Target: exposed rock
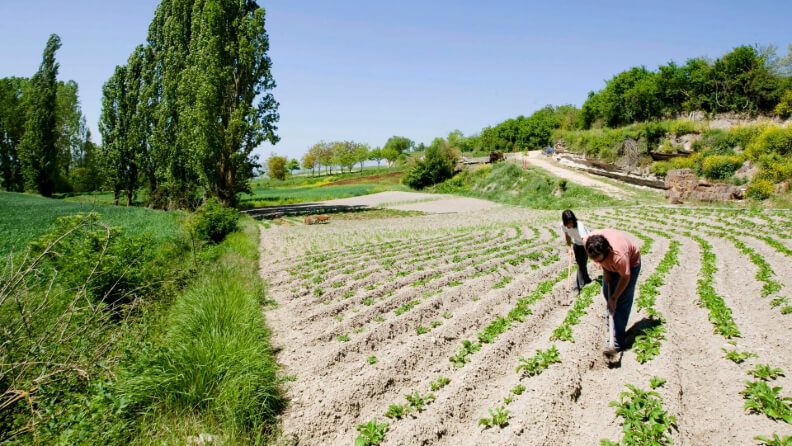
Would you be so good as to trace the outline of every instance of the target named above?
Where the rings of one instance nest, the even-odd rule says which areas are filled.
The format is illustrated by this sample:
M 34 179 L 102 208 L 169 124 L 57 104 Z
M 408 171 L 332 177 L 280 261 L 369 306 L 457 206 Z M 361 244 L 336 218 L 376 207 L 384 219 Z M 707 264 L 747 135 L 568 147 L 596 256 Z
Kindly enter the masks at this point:
M 778 194 L 782 194 L 788 192 L 790 189 L 790 180 L 786 180 L 782 182 L 775 185 L 775 193 Z
M 727 184 L 722 184 L 712 183 L 704 179 L 700 179 L 695 175 L 691 169 L 676 169 L 668 172 L 666 176 L 665 183 L 667 190 L 666 195 L 670 202 L 675 203 L 681 203 L 682 200 L 689 199 L 703 201 L 727 201 L 735 199 L 742 199 L 744 196 L 745 188 Z
M 759 168 L 753 164 L 749 159 L 734 173 L 735 177 L 741 179 L 749 181 L 752 180 L 756 173 L 758 172 Z

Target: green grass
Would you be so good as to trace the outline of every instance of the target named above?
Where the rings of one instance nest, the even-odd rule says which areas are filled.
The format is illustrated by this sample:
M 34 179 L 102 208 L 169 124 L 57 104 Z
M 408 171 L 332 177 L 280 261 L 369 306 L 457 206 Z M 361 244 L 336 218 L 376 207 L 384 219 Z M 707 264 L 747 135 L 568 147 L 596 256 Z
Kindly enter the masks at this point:
M 369 168 L 362 173 L 358 172 L 333 175 L 311 176 L 305 175 L 290 177 L 283 181 L 268 179 L 255 180 L 251 184 L 251 194 L 240 194 L 240 207 L 244 208 L 301 203 L 353 197 L 391 190 L 400 190 L 405 191 L 410 189 L 399 183 L 401 172 L 396 170 Z
M 135 303 L 119 310 L 120 319 L 107 312 L 95 318 L 78 318 L 85 312 L 73 314 L 72 333 L 84 327 L 88 334 L 67 343 L 52 337 L 52 343 L 40 343 L 41 355 L 53 354 L 62 344 L 68 361 L 77 365 L 84 375 L 69 371 L 56 374 L 35 392 L 36 431 L 18 436 L 19 444 L 28 444 L 37 436 L 36 444 L 183 444 L 187 437 L 201 432 L 212 433 L 225 444 L 266 444 L 275 424 L 274 419 L 283 406 L 276 366 L 269 344 L 269 334 L 260 308 L 265 298 L 264 286 L 258 279 L 258 225 L 251 219 L 241 220 L 242 230 L 229 235 L 221 244 L 200 247 L 193 257 L 185 243 L 146 243 L 138 246 L 147 254 L 142 261 L 121 263 L 130 267 L 129 277 L 146 273 L 163 282 L 135 289 Z M 142 227 L 123 229 L 121 235 L 160 229 L 161 240 L 179 237 L 178 215 L 133 208 L 116 207 L 107 220 L 124 222 L 128 226 L 133 222 Z M 16 194 L 4 194 L 4 204 L 15 204 L 14 219 L 39 225 L 25 237 L 33 237 L 35 231 L 47 231 L 46 224 L 34 216 L 50 216 L 68 212 L 77 204 Z M 63 279 L 82 272 L 83 257 L 94 255 L 85 244 L 75 244 L 56 259 L 71 269 L 61 270 L 53 293 L 71 298 L 71 288 L 61 289 Z M 11 408 L 13 417 L 0 417 L 0 443 L 28 417 L 28 406 L 20 403 Z M 25 202 L 36 214 L 27 217 L 22 211 Z M 18 389 L 34 388 L 25 381 L 18 382 Z M 43 308 L 57 316 L 60 307 Z M 124 221 L 124 213 L 132 216 Z
M 559 190 L 559 179 L 539 168 L 531 167 L 525 170 L 513 163 L 503 162 L 491 166 L 487 166 L 471 171 L 463 171 L 452 178 L 433 187 L 435 192 L 456 194 L 491 200 L 497 202 L 539 209 L 550 209 L 587 208 L 619 205 L 623 202 L 591 189 L 567 181 L 564 191 Z
M 53 228 L 56 218 L 81 212 L 97 211 L 102 217 L 101 221 L 111 225 L 122 227 L 125 233 L 131 236 L 146 235 L 152 237 L 156 243 L 175 239 L 178 233 L 179 223 L 184 214 L 180 212 L 165 212 L 143 208 L 68 202 L 62 200 L 45 198 L 34 195 L 16 193 L 0 192 L 0 257 L 21 250 L 31 241 Z
M 250 220 L 243 220 L 243 230 L 229 235 L 222 244 L 212 249 L 216 259 L 183 294 L 176 299 L 164 318 L 161 331 L 155 332 L 148 348 L 142 349 L 131 363 L 121 368 L 117 384 L 119 400 L 128 402 L 127 413 L 143 415 L 137 419 L 139 431 L 132 444 L 165 443 L 200 432 L 210 432 L 223 438 L 226 444 L 265 444 L 263 435 L 284 405 L 276 376 L 277 368 L 269 342 L 269 336 L 260 307 L 264 294 L 263 284 L 257 279 L 257 226 Z M 192 422 L 185 424 L 183 417 Z

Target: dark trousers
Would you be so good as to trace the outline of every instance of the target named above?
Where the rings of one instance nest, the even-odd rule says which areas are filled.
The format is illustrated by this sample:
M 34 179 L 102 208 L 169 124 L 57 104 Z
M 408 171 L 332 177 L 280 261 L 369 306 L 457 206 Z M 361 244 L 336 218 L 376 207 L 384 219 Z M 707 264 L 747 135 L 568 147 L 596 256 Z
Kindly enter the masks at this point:
M 592 282 L 587 270 L 587 265 L 588 257 L 584 247 L 582 245 L 572 244 L 575 257 L 578 268 L 577 275 L 577 289 L 580 290 L 588 283 Z
M 627 324 L 633 302 L 637 280 L 641 267 L 640 263 L 639 266 L 631 267 L 630 272 L 631 276 L 627 286 L 617 301 L 616 308 L 614 315 L 614 338 L 617 350 L 625 347 L 625 337 Z M 611 281 L 603 280 L 602 289 L 606 302 L 618 285 L 620 276 L 616 273 L 611 273 Z

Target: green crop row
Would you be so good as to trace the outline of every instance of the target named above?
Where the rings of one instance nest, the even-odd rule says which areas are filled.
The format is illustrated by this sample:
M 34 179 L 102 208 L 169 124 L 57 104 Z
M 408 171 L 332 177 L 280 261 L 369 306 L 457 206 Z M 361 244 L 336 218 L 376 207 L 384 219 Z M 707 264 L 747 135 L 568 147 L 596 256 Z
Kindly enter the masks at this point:
M 499 316 L 476 335 L 480 343 L 475 343 L 469 340 L 462 341 L 462 345 L 459 351 L 449 358 L 453 365 L 458 368 L 463 367 L 468 361 L 468 356 L 476 352 L 480 349 L 482 343 L 492 343 L 498 336 L 506 331 L 515 323 L 523 321 L 526 316 L 532 313 L 529 307 L 541 299 L 552 290 L 553 286 L 567 277 L 567 270 L 563 270 L 559 275 L 554 278 L 541 282 L 534 291 L 527 296 L 518 299 L 516 304 L 509 312 L 507 316 Z
M 669 249 L 652 275 L 646 279 L 639 289 L 639 297 L 637 301 L 638 308 L 645 309 L 650 316 L 657 321 L 657 325 L 647 329 L 636 337 L 633 348 L 636 354 L 636 359 L 641 363 L 645 363 L 658 355 L 661 343 L 665 338 L 664 318 L 654 307 L 656 298 L 659 294 L 659 288 L 664 284 L 666 276 L 673 266 L 678 265 L 678 258 L 680 243 L 676 240 L 671 240 Z
M 593 296 L 600 290 L 596 283 L 588 286 L 583 289 L 568 312 L 562 324 L 555 328 L 549 340 L 558 340 L 574 342 L 572 331 L 572 326 L 576 325 L 580 322 L 580 318 L 586 314 L 586 309 L 593 301 Z
M 697 287 L 699 298 L 699 303 L 708 309 L 710 322 L 714 324 L 715 328 L 715 332 L 720 334 L 726 338 L 739 337 L 740 333 L 733 319 L 731 311 L 721 296 L 717 294 L 713 286 L 714 275 L 717 270 L 715 263 L 716 259 L 715 255 L 712 250 L 712 246 L 705 240 L 699 237 L 694 236 L 702 251 L 700 277 L 698 281 Z

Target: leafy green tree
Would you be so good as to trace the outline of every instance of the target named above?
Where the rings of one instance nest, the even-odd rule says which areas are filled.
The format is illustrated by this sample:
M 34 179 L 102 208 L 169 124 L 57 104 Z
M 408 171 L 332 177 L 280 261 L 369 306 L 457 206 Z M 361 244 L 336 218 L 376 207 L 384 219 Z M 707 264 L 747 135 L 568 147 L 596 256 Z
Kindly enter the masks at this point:
M 404 177 L 403 182 L 410 187 L 416 189 L 422 189 L 431 185 L 439 183 L 453 176 L 455 167 L 459 157 L 459 153 L 457 149 L 450 147 L 446 140 L 437 137 L 425 151 L 422 156 L 416 154 L 412 158 L 408 169 Z
M 353 143 L 353 147 L 354 157 L 356 162 L 360 163 L 361 173 L 363 170 L 363 166 L 364 162 L 368 159 L 369 155 L 370 149 L 369 145 L 362 143 Z
M 317 155 L 317 151 L 313 147 L 302 157 L 302 167 L 305 169 L 311 169 L 313 175 L 314 174 L 314 170 L 318 165 Z
M 391 162 L 414 149 L 415 143 L 407 137 L 399 136 L 393 136 L 388 139 L 383 147 L 383 153 L 387 153 L 392 156 L 394 152 L 397 154 L 396 158 L 388 158 L 389 162 Z
M 191 207 L 197 203 L 196 197 L 199 184 L 199 175 L 191 145 L 193 139 L 183 124 L 185 118 L 183 111 L 192 96 L 190 92 L 193 88 L 184 77 L 184 72 L 187 68 L 192 32 L 193 10 L 194 0 L 162 0 L 158 6 L 148 31 L 147 46 L 151 54 L 147 66 L 147 74 L 151 87 L 146 89 L 146 102 L 152 105 L 151 114 L 152 126 L 150 134 L 150 143 L 156 165 L 159 193 L 163 197 L 155 203 L 158 207 L 177 208 Z
M 28 83 L 28 79 L 16 77 L 0 78 L 0 170 L 3 188 L 7 191 L 21 191 L 24 186 L 24 180 L 22 174 L 22 166 L 18 151 L 20 142 L 24 133 L 26 112 L 23 95 Z
M 103 184 L 103 180 L 99 158 L 100 154 L 100 148 L 95 145 L 91 140 L 90 130 L 86 130 L 86 138 L 81 149 L 77 151 L 72 159 L 73 167 L 69 172 L 69 182 L 75 191 L 80 192 L 87 192 L 99 190 Z
M 712 67 L 710 81 L 715 111 L 747 112 L 754 114 L 772 110 L 779 100 L 781 93 L 780 89 L 781 85 L 780 80 L 772 74 L 767 65 L 766 56 L 760 54 L 753 47 L 745 46 L 740 46 L 716 60 Z
M 382 152 L 381 148 L 377 147 L 369 151 L 367 159 L 372 161 L 376 161 L 377 162 L 377 166 L 380 167 L 381 162 L 384 157 L 382 154 Z
M 291 172 L 300 170 L 300 162 L 296 159 L 292 159 L 288 162 L 287 167 L 287 169 Z
M 267 159 L 268 173 L 268 177 L 279 180 L 285 180 L 287 172 L 287 166 L 288 160 L 286 157 L 273 154 Z
M 123 191 L 126 191 L 127 205 L 132 205 L 137 186 L 138 176 L 138 168 L 131 130 L 134 102 L 130 100 L 128 76 L 129 71 L 126 66 L 117 66 L 113 75 L 103 86 L 103 100 L 99 126 L 103 142 L 102 149 L 102 163 L 104 174 L 114 194 L 114 203 L 117 204 Z
M 24 133 L 19 148 L 19 156 L 22 162 L 22 170 L 26 187 L 48 197 L 53 195 L 58 173 L 58 152 L 57 143 L 58 137 L 56 117 L 57 77 L 59 66 L 55 59 L 55 53 L 61 46 L 60 37 L 53 33 L 49 38 L 43 53 L 43 59 L 39 69 L 30 80 L 29 91 L 26 103 L 27 114 Z
M 381 154 L 383 158 L 387 160 L 389 166 L 393 166 L 400 157 L 400 153 L 396 149 L 392 147 L 383 147 L 381 150 Z
M 196 155 L 202 181 L 210 195 L 218 198 L 226 205 L 236 204 L 237 193 L 249 191 L 248 182 L 257 163 L 251 151 L 266 140 L 275 145 L 279 139 L 276 135 L 277 109 L 278 105 L 271 92 L 275 83 L 270 71 L 269 42 L 265 27 L 265 11 L 254 0 L 240 1 L 205 0 L 193 2 L 193 6 L 188 65 L 182 75 L 182 88 L 179 93 L 184 105 L 182 127 L 183 139 L 190 138 L 189 149 Z
M 323 141 L 317 144 L 317 158 L 319 162 L 320 166 L 325 166 L 325 170 L 332 174 L 332 168 L 334 161 L 335 155 L 332 142 L 328 143 Z
M 56 97 L 57 110 L 56 115 L 56 126 L 58 130 L 58 136 L 57 143 L 59 172 L 64 176 L 68 176 L 70 169 L 73 165 L 74 157 L 82 150 L 86 140 L 87 130 L 85 119 L 82 113 L 79 101 L 77 84 L 73 81 L 58 82 Z

